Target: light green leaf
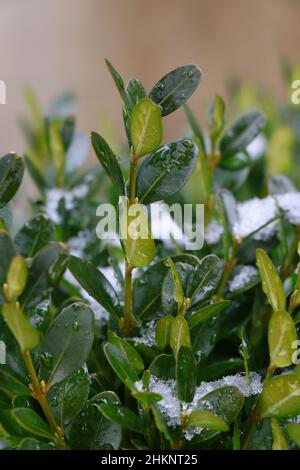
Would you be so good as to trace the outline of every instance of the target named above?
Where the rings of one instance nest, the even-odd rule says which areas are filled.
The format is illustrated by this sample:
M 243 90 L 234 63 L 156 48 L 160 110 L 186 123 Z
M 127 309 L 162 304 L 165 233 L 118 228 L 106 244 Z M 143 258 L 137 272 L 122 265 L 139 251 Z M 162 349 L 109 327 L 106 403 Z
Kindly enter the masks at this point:
M 11 331 L 19 344 L 22 353 L 23 352 L 33 349 L 38 345 L 40 341 L 38 331 L 33 328 L 30 323 L 27 317 L 25 316 L 20 307 L 19 304 L 12 304 L 4 304 L 1 311 L 5 321 Z
M 162 121 L 160 108 L 148 98 L 145 97 L 138 101 L 138 103 L 134 106 L 131 117 L 131 135 L 134 155 L 138 158 L 147 154 L 157 149 L 161 142 L 162 138 Z
M 195 427 L 204 428 L 217 431 L 224 432 L 229 431 L 229 427 L 227 423 L 223 419 L 209 411 L 198 411 L 196 410 L 191 413 L 188 418 L 187 425 L 189 427 Z
M 185 346 L 191 348 L 190 332 L 188 324 L 183 316 L 177 315 L 173 320 L 171 325 L 170 336 L 170 345 L 173 351 L 174 356 L 176 357 L 181 346 Z
M 262 249 L 256 249 L 257 265 L 260 273 L 262 284 L 262 288 L 268 299 L 274 311 L 284 311 L 285 309 L 286 300 L 282 282 L 272 262 L 266 252 Z
M 270 356 L 270 362 L 273 367 L 287 367 L 292 364 L 292 357 L 295 350 L 292 346 L 297 339 L 297 331 L 293 320 L 290 314 L 285 311 L 277 311 L 273 313 L 269 322 L 268 333 L 268 340 Z
M 289 450 L 289 446 L 287 442 L 283 432 L 278 422 L 275 418 L 271 418 L 271 424 L 273 436 L 273 443 L 272 450 Z
M 263 391 L 260 398 L 259 406 L 261 418 L 271 417 L 284 418 L 300 414 L 300 383 L 296 376 L 297 375 L 287 374 L 273 378 L 265 384 Z

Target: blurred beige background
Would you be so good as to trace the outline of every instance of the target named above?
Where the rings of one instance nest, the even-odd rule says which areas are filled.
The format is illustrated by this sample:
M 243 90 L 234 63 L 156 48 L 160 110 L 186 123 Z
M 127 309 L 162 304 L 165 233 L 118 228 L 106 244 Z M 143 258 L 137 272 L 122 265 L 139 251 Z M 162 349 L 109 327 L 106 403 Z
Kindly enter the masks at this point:
M 278 98 L 283 96 L 284 90 L 280 75 L 279 58 L 285 56 L 293 62 L 299 61 L 300 43 L 300 0 L 84 0 L 0 0 L 0 79 L 5 81 L 7 86 L 7 105 L 0 105 L 1 155 L 12 149 L 21 153 L 25 150 L 24 143 L 16 118 L 24 112 L 22 89 L 27 83 L 34 88 L 45 107 L 58 92 L 69 90 L 75 91 L 79 99 L 78 112 L 79 129 L 89 131 L 96 128 L 101 114 L 108 114 L 115 123 L 121 136 L 120 100 L 103 62 L 103 57 L 108 57 L 126 80 L 133 77 L 141 78 L 148 90 L 163 75 L 171 69 L 179 65 L 192 62 L 197 64 L 203 69 L 203 82 L 191 101 L 193 109 L 201 115 L 209 98 L 216 92 L 223 93 L 226 79 L 236 76 L 248 81 L 261 82 L 274 91 Z M 184 115 L 180 111 L 166 118 L 166 138 L 177 137 L 184 122 Z

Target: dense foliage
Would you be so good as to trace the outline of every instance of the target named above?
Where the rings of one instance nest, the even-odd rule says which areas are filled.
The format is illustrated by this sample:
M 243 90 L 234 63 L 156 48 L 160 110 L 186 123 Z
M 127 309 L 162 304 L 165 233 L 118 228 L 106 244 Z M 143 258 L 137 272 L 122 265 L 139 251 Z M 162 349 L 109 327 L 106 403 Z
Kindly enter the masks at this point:
M 5 364 L 0 365 L 0 442 L 3 449 L 291 449 L 300 447 L 300 368 L 297 364 L 300 293 L 300 195 L 298 191 L 300 158 L 299 108 L 288 104 L 278 109 L 270 97 L 252 87 L 231 84 L 232 105 L 226 113 L 223 98 L 216 96 L 210 107 L 208 125 L 203 127 L 186 103 L 199 84 L 201 73 L 194 65 L 179 66 L 157 82 L 148 95 L 139 80 L 130 80 L 127 86 L 112 65 L 106 62 L 120 95 L 127 143 L 123 147 L 106 132 L 106 139 L 96 131 L 91 133 L 91 143 L 98 161 L 96 167 L 83 169 L 89 146 L 87 137 L 76 131 L 72 96 L 65 96 L 55 101 L 44 117 L 32 92 L 27 90 L 26 97 L 30 115 L 22 122 L 29 149 L 23 159 L 11 152 L 0 159 L 0 341 L 5 350 Z M 160 201 L 205 204 L 205 244 L 200 250 L 188 251 L 176 240 L 151 239 L 99 240 L 96 234 L 97 206 L 102 202 L 110 202 L 117 208 L 119 196 L 125 196 L 127 210 L 134 204 L 143 207 Z M 39 192 L 39 197 L 31 202 L 34 216 L 16 231 L 13 224 L 11 202 L 17 192 L 21 193 L 25 165 Z M 174 142 L 162 144 L 163 118 L 183 106 L 187 121 L 187 135 Z M 289 84 L 294 72 L 286 66 L 285 74 Z

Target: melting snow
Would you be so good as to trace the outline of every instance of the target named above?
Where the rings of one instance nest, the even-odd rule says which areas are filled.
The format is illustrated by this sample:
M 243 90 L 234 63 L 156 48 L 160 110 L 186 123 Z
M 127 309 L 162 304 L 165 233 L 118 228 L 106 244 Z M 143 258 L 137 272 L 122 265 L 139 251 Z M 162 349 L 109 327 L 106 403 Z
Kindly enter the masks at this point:
M 238 204 L 237 207 L 238 219 L 233 226 L 233 233 L 235 238 L 239 240 L 244 238 L 257 230 L 276 216 L 276 204 L 274 199 L 271 195 L 263 199 L 255 198 Z M 254 240 L 267 240 L 275 234 L 276 230 L 276 221 L 274 221 L 265 226 L 253 235 Z
M 277 201 L 280 208 L 285 212 L 287 220 L 292 224 L 296 225 L 300 224 L 300 192 L 290 192 L 276 196 Z
M 60 188 L 55 188 L 51 189 L 46 192 L 46 196 L 45 211 L 50 219 L 56 224 L 61 223 L 61 216 L 59 213 L 59 205 L 61 200 L 64 200 L 64 203 L 67 210 L 72 210 L 74 207 L 75 200 L 82 199 L 87 195 L 88 191 L 88 186 L 84 184 L 79 186 L 78 186 L 71 190 L 67 190 Z
M 155 345 L 155 333 L 156 321 L 154 320 L 145 325 L 141 330 L 141 336 L 139 337 L 134 337 L 133 339 L 135 344 L 143 344 L 149 347 L 151 347 Z
M 213 219 L 208 225 L 205 230 L 205 238 L 206 242 L 210 245 L 214 245 L 218 243 L 221 239 L 223 232 L 223 228 L 221 224 L 215 219 Z

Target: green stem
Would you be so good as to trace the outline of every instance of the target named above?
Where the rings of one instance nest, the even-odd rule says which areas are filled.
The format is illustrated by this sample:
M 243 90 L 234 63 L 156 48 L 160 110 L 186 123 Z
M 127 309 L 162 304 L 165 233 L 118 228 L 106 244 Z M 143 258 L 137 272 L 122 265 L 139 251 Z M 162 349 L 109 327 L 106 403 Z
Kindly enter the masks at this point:
M 42 389 L 41 385 L 37 377 L 29 350 L 23 353 L 23 357 L 28 371 L 31 378 L 34 393 L 34 397 L 39 403 L 48 422 L 52 432 L 58 437 L 62 438 L 62 431 L 57 425 L 45 396 L 46 391 Z
M 125 259 L 125 299 L 124 316 L 121 322 L 121 328 L 124 336 L 130 336 L 134 330 L 135 324 L 132 314 L 132 266 Z M 136 186 L 137 164 L 137 159 L 132 151 L 130 167 L 130 190 L 129 205 L 134 204 L 136 199 Z

